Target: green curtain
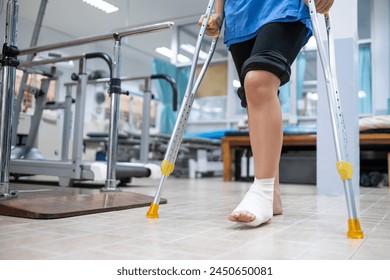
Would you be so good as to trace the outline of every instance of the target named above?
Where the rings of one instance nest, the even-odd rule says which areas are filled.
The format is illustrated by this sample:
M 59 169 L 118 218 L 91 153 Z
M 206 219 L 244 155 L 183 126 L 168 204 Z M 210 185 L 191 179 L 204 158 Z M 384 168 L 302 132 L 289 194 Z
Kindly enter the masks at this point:
M 305 55 L 302 51 L 298 56 L 296 60 L 297 78 L 297 98 L 296 102 L 302 98 L 303 88 L 304 79 L 306 68 L 306 59 Z M 290 82 L 288 82 L 288 83 L 279 88 L 280 92 L 279 97 L 281 105 L 282 113 L 291 113 L 296 114 L 298 112 L 290 112 Z
M 173 95 L 170 86 L 166 81 L 162 80 L 157 80 L 158 94 L 159 99 L 162 103 L 163 107 L 160 118 L 160 133 L 165 134 L 171 134 L 173 130 L 176 121 L 177 113 L 173 111 Z M 155 58 L 152 62 L 153 74 L 165 74 L 169 76 L 175 80 L 178 92 L 178 107 L 179 109 L 182 102 L 188 82 L 190 69 L 189 67 L 178 68 L 171 64 L 164 61 Z
M 306 56 L 304 52 L 301 52 L 298 56 L 296 60 L 297 66 L 297 100 L 303 99 L 302 98 L 303 91 L 304 77 L 305 79 L 306 66 L 307 62 L 306 61 Z
M 367 114 L 372 112 L 372 88 L 371 65 L 371 53 L 369 44 L 359 46 L 359 91 L 364 92 L 364 96 L 359 97 L 359 114 Z
M 280 93 L 279 94 L 279 98 L 281 106 L 282 113 L 289 113 L 290 111 L 290 82 L 286 83 L 286 84 L 279 88 Z

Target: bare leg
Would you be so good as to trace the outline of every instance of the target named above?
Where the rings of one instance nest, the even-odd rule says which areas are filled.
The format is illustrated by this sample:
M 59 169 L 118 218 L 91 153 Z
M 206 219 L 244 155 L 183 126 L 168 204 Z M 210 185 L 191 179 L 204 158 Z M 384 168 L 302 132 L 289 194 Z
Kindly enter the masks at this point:
M 256 216 L 262 216 L 264 220 L 258 221 L 251 225 L 257 225 L 265 222 L 271 219 L 273 214 L 281 214 L 282 210 L 279 188 L 278 175 L 278 170 L 283 137 L 281 112 L 280 105 L 277 93 L 280 83 L 280 79 L 273 74 L 269 72 L 261 70 L 247 72 L 244 84 L 248 108 L 248 121 L 252 153 L 254 157 L 254 168 L 255 178 L 260 179 L 266 179 L 268 185 L 269 179 L 273 179 L 272 188 L 272 193 L 263 194 L 265 198 L 271 196 L 270 200 L 261 198 L 262 194 L 250 194 L 251 191 L 257 193 L 260 187 L 266 189 L 265 185 L 255 186 L 256 180 L 251 189 L 236 210 L 229 216 L 229 220 L 234 221 L 247 223 L 256 221 Z M 257 198 L 253 198 L 255 195 L 264 202 L 258 202 L 263 206 L 254 205 Z M 257 213 L 251 213 L 249 204 L 255 206 Z M 268 216 L 271 212 L 271 217 Z M 274 200 L 276 204 L 273 204 Z

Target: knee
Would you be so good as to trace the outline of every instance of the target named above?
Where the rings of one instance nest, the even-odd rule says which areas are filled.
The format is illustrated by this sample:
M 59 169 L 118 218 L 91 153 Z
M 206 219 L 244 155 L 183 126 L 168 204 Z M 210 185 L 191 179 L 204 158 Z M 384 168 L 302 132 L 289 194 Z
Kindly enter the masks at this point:
M 253 55 L 245 61 L 240 74 L 244 81 L 245 96 L 247 103 L 257 104 L 257 103 L 266 101 L 270 98 L 277 97 L 277 93 L 279 86 L 287 83 L 290 77 L 290 66 L 287 59 L 276 51 L 262 51 Z
M 244 86 L 246 95 L 246 99 L 248 104 L 256 105 L 263 104 L 268 101 L 277 98 L 278 89 L 280 85 L 280 80 L 277 76 L 270 72 L 262 70 L 253 70 L 246 73 L 244 81 Z

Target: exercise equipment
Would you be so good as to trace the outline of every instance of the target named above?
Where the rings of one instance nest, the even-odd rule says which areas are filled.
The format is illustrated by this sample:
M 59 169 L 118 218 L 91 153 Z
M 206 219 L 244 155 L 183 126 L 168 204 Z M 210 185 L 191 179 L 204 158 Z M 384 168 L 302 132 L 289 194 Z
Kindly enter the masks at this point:
M 20 184 L 10 183 L 11 188 L 17 187 L 18 191 L 18 199 L 0 200 L 0 215 L 34 219 L 55 219 L 115 211 L 143 207 L 147 207 L 151 202 L 153 197 L 146 195 L 127 191 L 125 192 L 101 192 L 100 190 L 92 188 L 68 187 L 59 187 L 54 185 L 30 183 Z M 162 199 L 161 204 L 167 203 L 167 199 Z
M 0 214 L 29 218 L 57 218 L 138 207 L 151 203 L 152 197 L 134 194 L 129 192 L 117 193 L 116 185 L 116 167 L 115 163 L 116 141 L 118 137 L 119 103 L 119 94 L 122 94 L 119 67 L 120 63 L 120 45 L 122 37 L 147 33 L 172 28 L 173 22 L 168 22 L 133 28 L 121 32 L 88 37 L 62 43 L 58 43 L 21 50 L 16 47 L 16 30 L 19 4 L 17 0 L 8 0 L 7 9 L 5 40 L 0 61 L 1 80 L 0 129 L 0 160 L 1 164 L 0 175 Z M 41 160 L 39 165 L 34 166 L 38 161 L 16 159 L 11 162 L 11 134 L 15 77 L 16 68 L 20 63 L 17 56 L 34 54 L 45 51 L 96 42 L 114 39 L 114 60 L 102 53 L 95 53 L 46 61 L 48 63 L 74 60 L 79 61 L 79 72 L 75 76 L 77 83 L 77 94 L 82 96 L 87 83 L 86 68 L 87 59 L 99 57 L 105 59 L 110 68 L 110 86 L 111 102 L 110 129 L 110 149 L 112 154 L 107 161 L 105 188 L 93 192 L 74 188 L 40 188 L 36 185 L 22 186 L 11 185 L 9 181 L 10 171 L 23 174 L 57 175 L 62 173 L 67 179 L 86 180 L 92 170 L 83 169 L 83 164 L 81 157 L 82 137 L 74 137 L 72 153 L 72 158 L 68 160 L 54 161 Z M 83 120 L 85 101 L 76 103 L 76 120 Z M 75 122 L 75 135 L 82 135 L 83 129 L 83 122 Z M 25 67 L 45 62 L 27 61 Z M 63 155 L 67 155 L 68 147 L 66 144 L 63 148 Z M 67 91 L 67 102 L 71 102 L 71 95 Z M 10 187 L 20 189 L 20 192 L 10 189 Z M 160 203 L 167 203 L 163 198 Z M 64 133 L 69 131 L 65 128 Z
M 172 94 L 173 95 L 172 102 L 172 107 L 173 111 L 177 111 L 178 93 L 176 83 L 171 77 L 165 74 L 154 74 L 149 76 L 135 77 L 122 77 L 120 78 L 122 82 L 131 81 L 138 81 L 143 82 L 142 89 L 142 95 L 143 99 L 142 120 L 141 135 L 130 134 L 128 138 L 126 134 L 119 138 L 123 140 L 129 139 L 130 144 L 140 144 L 139 153 L 139 163 L 147 163 L 149 155 L 149 146 L 151 137 L 150 134 L 150 120 L 151 102 L 154 98 L 151 89 L 151 84 L 153 80 L 164 80 L 170 85 Z M 103 133 L 99 132 L 97 133 L 89 133 L 88 136 L 93 139 L 94 138 L 107 138 L 109 136 L 108 133 Z M 111 81 L 105 78 L 101 78 L 93 81 L 89 81 L 88 84 L 101 84 L 108 83 Z M 67 83 L 66 86 L 70 86 L 74 85 L 74 83 Z
M 60 186 L 72 186 L 74 181 L 100 181 L 106 179 L 106 175 L 110 162 L 100 162 L 82 160 L 83 148 L 83 142 L 84 122 L 78 120 L 83 120 L 86 103 L 86 84 L 108 83 L 110 87 L 109 91 L 112 92 L 112 78 L 106 78 L 85 82 L 86 76 L 74 73 L 71 77 L 75 82 L 65 84 L 66 90 L 66 101 L 62 104 L 53 105 L 55 104 L 44 105 L 47 90 L 37 90 L 38 94 L 35 111 L 31 123 L 30 131 L 25 145 L 16 147 L 12 150 L 11 163 L 11 174 L 15 177 L 28 174 L 35 175 L 45 175 L 58 176 Z M 146 157 L 148 155 L 150 119 L 147 116 L 150 111 L 150 104 L 152 97 L 150 86 L 151 80 L 158 79 L 163 79 L 170 83 L 172 87 L 174 96 L 173 100 L 177 100 L 177 90 L 174 81 L 169 77 L 165 75 L 153 75 L 146 77 L 121 77 L 120 82 L 127 81 L 143 80 L 145 85 L 144 92 L 144 112 L 142 128 L 142 134 L 139 141 L 141 148 L 141 158 L 140 163 L 119 162 L 115 162 L 115 182 L 118 178 L 122 183 L 127 183 L 133 178 L 157 177 L 160 173 L 157 165 L 149 164 Z M 61 108 L 65 109 L 62 140 L 61 161 L 44 159 L 40 154 L 33 146 L 38 133 L 39 124 L 41 120 L 43 109 Z M 109 66 L 111 74 L 112 61 L 108 55 L 103 53 L 90 53 L 85 55 L 37 61 L 22 64 L 23 67 L 30 67 L 47 64 L 51 64 L 68 60 L 77 60 L 81 59 L 80 68 L 85 66 L 87 60 L 95 58 L 103 58 Z M 72 125 L 71 121 L 72 89 L 76 85 L 76 102 L 75 117 Z M 71 158 L 69 158 L 69 149 L 70 131 L 72 126 L 74 126 L 73 143 L 73 148 Z M 107 146 L 109 145 L 111 137 L 109 133 L 104 133 L 107 140 Z M 41 84 L 48 85 L 47 79 L 43 79 Z M 117 143 L 112 149 L 117 153 Z M 80 73 L 85 73 L 85 71 L 80 71 Z M 114 121 L 119 122 L 119 118 Z
M 141 34 L 172 28 L 173 23 L 169 22 L 163 23 L 134 28 L 118 33 L 88 37 L 62 43 L 57 43 L 44 46 L 34 47 L 21 51 L 20 54 L 24 55 L 85 44 L 105 40 L 114 39 L 114 52 L 112 62 L 109 63 L 111 75 L 110 80 L 110 93 L 111 97 L 109 127 L 109 143 L 107 159 L 107 163 L 104 167 L 99 163 L 94 162 L 89 164 L 82 161 L 82 137 L 74 137 L 72 156 L 71 161 L 49 162 L 39 162 L 39 168 L 45 170 L 46 175 L 51 175 L 58 176 L 61 171 L 60 185 L 71 185 L 73 180 L 91 180 L 96 173 L 106 173 L 105 186 L 101 191 L 122 191 L 116 187 L 117 155 L 118 128 L 119 122 L 119 95 L 123 93 L 121 89 L 120 70 L 120 63 L 121 39 L 126 36 Z M 77 75 L 77 98 L 75 119 L 79 120 L 84 119 L 85 96 L 84 94 L 87 82 L 86 68 L 86 61 L 87 57 L 79 57 L 79 72 Z M 19 173 L 23 170 L 30 170 L 30 172 L 37 172 L 34 163 L 24 160 L 16 161 L 12 161 L 15 173 Z M 145 167 L 122 163 L 118 168 L 125 168 L 129 173 L 134 172 L 145 172 Z M 82 122 L 76 122 L 74 129 L 75 135 L 83 135 L 83 126 Z
M 166 179 L 174 170 L 176 158 L 179 150 L 192 105 L 199 87 L 210 63 L 211 59 L 213 55 L 218 41 L 218 37 L 213 38 L 208 55 L 195 82 L 196 69 L 198 61 L 200 50 L 205 33 L 206 28 L 211 16 L 211 13 L 214 6 L 214 0 L 210 0 L 207 7 L 196 44 L 194 55 L 191 67 L 189 79 L 184 97 L 168 146 L 164 159 L 161 165 L 161 171 L 162 175 L 153 201 L 146 215 L 149 218 L 159 218 L 158 210 L 164 183 Z
M 221 148 L 221 141 L 218 139 L 210 139 L 199 134 L 202 136 L 186 135 L 185 134 L 176 161 L 176 167 L 172 175 L 176 177 L 184 177 L 195 178 L 201 176 L 207 176 L 218 172 L 222 173 Z M 149 141 L 148 146 L 143 139 L 143 135 L 138 133 L 128 133 L 125 131 L 120 134 L 118 141 L 118 162 L 143 163 L 141 156 L 143 150 L 148 152 L 147 163 L 159 164 L 164 159 L 164 155 L 167 149 L 171 135 L 165 134 L 148 134 Z M 84 148 L 95 151 L 99 150 L 95 155 L 97 160 L 105 160 L 105 155 L 107 150 L 108 136 L 106 132 L 89 132 L 84 140 Z M 160 178 L 161 172 L 155 172 L 156 176 L 150 176 L 153 178 Z M 129 183 L 129 181 L 124 181 L 120 183 Z
M 325 78 L 328 101 L 330 109 L 330 114 L 336 154 L 337 159 L 336 168 L 343 182 L 349 217 L 348 222 L 348 228 L 347 237 L 354 239 L 363 239 L 363 234 L 357 214 L 354 195 L 352 185 L 352 181 L 353 168 L 352 164 L 348 162 L 349 159 L 347 149 L 347 144 L 348 142 L 340 99 L 337 81 L 334 42 L 331 26 L 331 22 L 329 12 L 324 15 L 326 29 L 327 33 L 328 51 L 328 55 L 326 55 L 325 49 L 320 31 L 315 4 L 315 0 L 309 0 L 308 2 L 314 35 L 317 43 L 317 48 Z
M 31 119 L 31 123 L 29 131 L 24 145 L 13 145 L 11 152 L 11 159 L 25 159 L 42 160 L 43 158 L 42 154 L 34 146 L 38 135 L 39 125 L 43 114 L 43 110 L 46 109 L 45 104 L 50 82 L 54 79 L 54 75 L 47 75 L 47 77 L 41 80 L 41 84 L 39 88 L 32 87 L 28 87 L 28 91 L 35 95 L 35 108 L 34 113 Z M 19 117 L 14 111 L 14 119 Z M 24 76 L 29 77 L 25 70 Z M 22 93 L 27 87 L 23 87 Z M 50 107 L 53 109 L 53 106 Z
M 124 31 L 110 34 L 106 34 L 82 38 L 76 40 L 19 50 L 16 46 L 16 28 L 18 13 L 18 1 L 9 0 L 7 7 L 6 41 L 3 47 L 2 68 L 2 98 L 1 115 L 2 115 L 0 127 L 1 135 L 1 154 L 0 195 L 1 198 L 9 198 L 15 196 L 15 192 L 9 192 L 9 181 L 10 169 L 14 173 L 22 174 L 63 175 L 60 179 L 60 185 L 69 185 L 71 180 L 83 180 L 91 178 L 91 173 L 94 166 L 90 164 L 90 168 L 83 164 L 81 157 L 82 138 L 74 138 L 72 155 L 72 159 L 68 160 L 63 160 L 55 162 L 51 161 L 41 161 L 38 166 L 34 166 L 35 162 L 31 160 L 10 160 L 11 146 L 11 129 L 15 76 L 15 69 L 19 64 L 17 56 L 29 55 L 51 50 L 75 46 L 112 39 L 114 40 L 114 59 L 110 64 L 112 75 L 110 83 L 111 103 L 109 152 L 106 169 L 106 178 L 105 187 L 101 191 L 118 191 L 116 188 L 116 150 L 118 134 L 119 104 L 119 94 L 122 94 L 121 90 L 120 71 L 119 67 L 120 63 L 120 44 L 123 37 L 154 32 L 165 29 L 169 29 L 173 27 L 173 22 L 167 22 L 128 29 Z M 87 79 L 86 74 L 86 60 L 89 58 L 86 55 L 69 58 L 59 58 L 57 61 L 79 60 L 78 89 L 78 94 L 83 93 L 86 86 Z M 83 119 L 85 101 L 76 103 L 76 113 L 75 120 Z M 82 135 L 83 127 L 81 122 L 76 122 L 75 131 L 76 135 Z M 135 165 L 134 168 L 140 168 Z

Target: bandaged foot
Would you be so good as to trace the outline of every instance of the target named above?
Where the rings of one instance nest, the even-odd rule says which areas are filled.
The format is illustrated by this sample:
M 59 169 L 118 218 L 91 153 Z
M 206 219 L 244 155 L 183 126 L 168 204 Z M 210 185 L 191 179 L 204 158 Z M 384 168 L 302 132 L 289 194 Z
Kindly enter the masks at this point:
M 275 178 L 259 179 L 255 178 L 254 182 L 239 205 L 237 207 L 229 216 L 229 221 L 240 222 L 246 225 L 255 227 L 267 222 L 271 220 L 273 216 L 273 200 L 274 184 Z

